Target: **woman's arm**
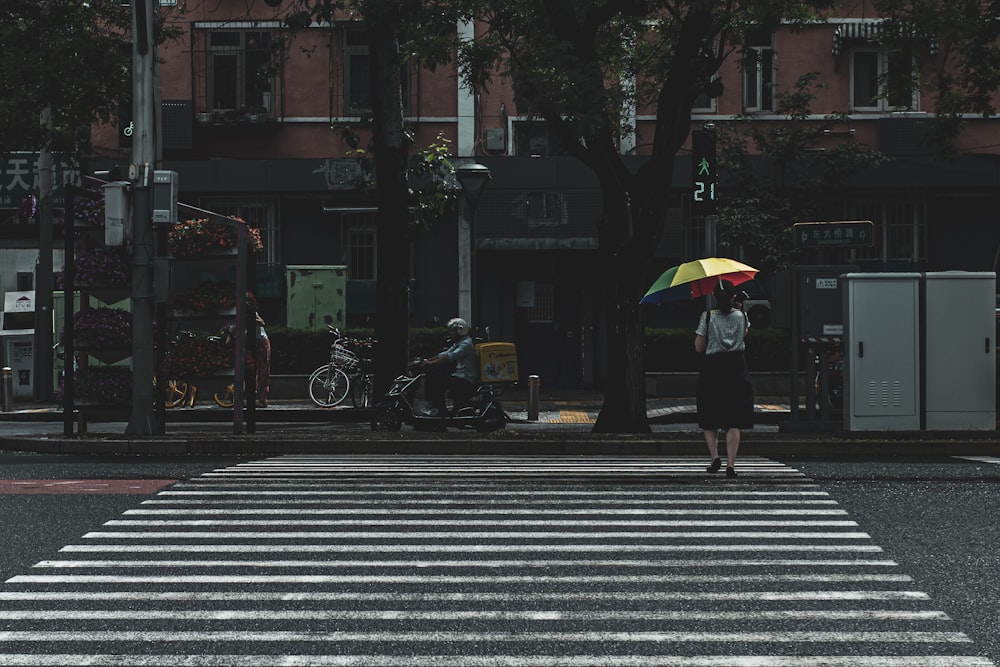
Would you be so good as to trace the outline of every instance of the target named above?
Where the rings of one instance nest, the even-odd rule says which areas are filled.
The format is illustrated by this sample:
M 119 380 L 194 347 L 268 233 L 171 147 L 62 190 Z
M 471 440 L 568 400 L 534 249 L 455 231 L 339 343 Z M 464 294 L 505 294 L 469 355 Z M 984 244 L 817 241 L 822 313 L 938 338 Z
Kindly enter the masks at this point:
M 695 350 L 698 354 L 703 354 L 707 346 L 707 340 L 705 336 L 701 335 L 696 335 L 694 344 Z

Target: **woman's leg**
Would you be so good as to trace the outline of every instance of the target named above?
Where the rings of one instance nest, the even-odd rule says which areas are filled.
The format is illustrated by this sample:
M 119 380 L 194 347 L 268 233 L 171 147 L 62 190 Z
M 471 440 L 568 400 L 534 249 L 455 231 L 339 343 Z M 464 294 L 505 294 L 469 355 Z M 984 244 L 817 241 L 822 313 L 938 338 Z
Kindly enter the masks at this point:
M 740 430 L 737 428 L 729 428 L 726 433 L 727 457 L 727 467 L 733 468 L 734 466 L 740 443 Z
M 705 439 L 709 452 L 711 461 L 707 472 L 718 472 L 720 465 L 716 464 L 719 459 L 718 448 L 718 431 L 715 429 L 703 429 Z

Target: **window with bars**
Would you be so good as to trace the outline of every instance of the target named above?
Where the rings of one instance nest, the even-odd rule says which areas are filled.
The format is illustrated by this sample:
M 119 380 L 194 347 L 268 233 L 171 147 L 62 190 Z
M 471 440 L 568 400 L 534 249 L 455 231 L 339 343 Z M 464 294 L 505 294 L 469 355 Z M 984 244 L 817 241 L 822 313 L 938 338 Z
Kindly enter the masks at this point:
M 207 66 L 206 77 L 206 99 L 208 111 L 232 111 L 253 114 L 273 114 L 275 110 L 274 95 L 276 69 L 273 62 L 272 35 L 268 30 L 209 30 L 206 35 Z
M 851 219 L 873 221 L 875 241 L 872 247 L 857 249 L 854 256 L 859 260 L 874 260 L 915 263 L 927 260 L 927 226 L 921 202 L 897 200 L 861 200 L 851 204 Z
M 273 199 L 251 198 L 237 200 L 217 198 L 203 198 L 199 204 L 204 208 L 223 215 L 235 216 L 245 220 L 247 224 L 260 230 L 263 244 L 263 251 L 257 263 L 279 264 L 280 253 L 279 242 L 280 236 Z
M 347 223 L 345 249 L 349 280 L 363 280 L 372 281 L 377 279 L 376 248 L 376 228 L 371 216 L 363 216 L 369 218 L 368 220 L 352 220 Z
M 534 305 L 527 309 L 527 321 L 535 323 L 550 323 L 554 321 L 554 286 L 550 284 L 543 284 L 535 283 L 534 288 Z

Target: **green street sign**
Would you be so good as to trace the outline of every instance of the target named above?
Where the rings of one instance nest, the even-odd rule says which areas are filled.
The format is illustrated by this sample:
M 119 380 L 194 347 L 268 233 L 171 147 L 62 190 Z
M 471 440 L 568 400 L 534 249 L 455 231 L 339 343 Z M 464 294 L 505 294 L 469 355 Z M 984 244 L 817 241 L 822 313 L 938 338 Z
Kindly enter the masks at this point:
M 793 224 L 794 245 L 799 248 L 832 247 L 871 247 L 874 243 L 874 225 L 872 221 L 836 221 L 832 222 L 809 222 Z

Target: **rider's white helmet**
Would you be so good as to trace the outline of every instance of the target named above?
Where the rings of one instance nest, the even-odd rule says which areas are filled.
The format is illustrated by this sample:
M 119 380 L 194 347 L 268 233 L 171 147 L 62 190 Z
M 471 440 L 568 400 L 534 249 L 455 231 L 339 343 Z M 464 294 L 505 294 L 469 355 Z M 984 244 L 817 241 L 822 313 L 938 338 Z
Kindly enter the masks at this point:
M 450 332 L 455 332 L 458 334 L 463 336 L 468 334 L 469 328 L 467 323 L 464 319 L 455 317 L 448 321 L 447 328 Z

